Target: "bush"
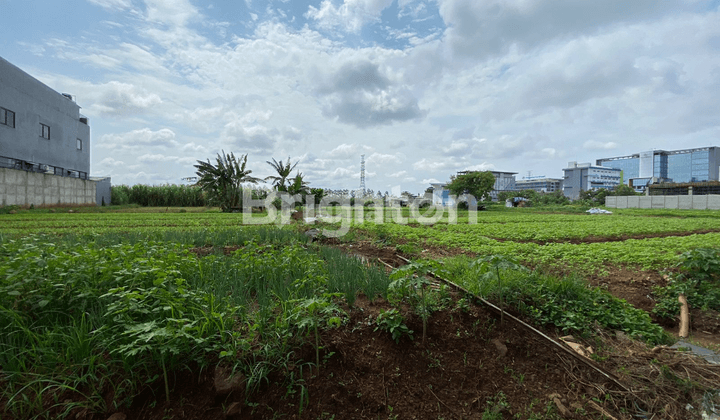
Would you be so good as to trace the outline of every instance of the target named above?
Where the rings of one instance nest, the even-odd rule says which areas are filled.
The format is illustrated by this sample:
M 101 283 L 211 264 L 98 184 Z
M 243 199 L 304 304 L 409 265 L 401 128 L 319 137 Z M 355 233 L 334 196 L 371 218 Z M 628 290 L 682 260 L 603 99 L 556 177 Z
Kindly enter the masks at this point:
M 704 310 L 713 310 L 720 311 L 720 250 L 708 248 L 699 248 L 681 254 L 681 259 L 676 265 L 677 273 L 673 275 L 666 287 L 655 287 L 654 292 L 657 297 L 657 304 L 653 310 L 656 315 L 666 318 L 673 318 L 678 315 L 680 306 L 678 299 L 679 294 L 685 294 L 690 306 Z

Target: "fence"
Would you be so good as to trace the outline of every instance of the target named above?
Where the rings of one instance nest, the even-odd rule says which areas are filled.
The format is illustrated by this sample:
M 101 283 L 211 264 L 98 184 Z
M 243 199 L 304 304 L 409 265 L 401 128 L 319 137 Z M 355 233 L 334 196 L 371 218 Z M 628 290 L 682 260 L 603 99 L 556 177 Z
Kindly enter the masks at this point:
M 713 195 L 693 195 L 671 196 L 607 196 L 605 206 L 609 208 L 616 208 L 620 209 L 627 208 L 658 209 L 691 209 L 714 210 L 720 210 L 720 195 L 711 194 Z

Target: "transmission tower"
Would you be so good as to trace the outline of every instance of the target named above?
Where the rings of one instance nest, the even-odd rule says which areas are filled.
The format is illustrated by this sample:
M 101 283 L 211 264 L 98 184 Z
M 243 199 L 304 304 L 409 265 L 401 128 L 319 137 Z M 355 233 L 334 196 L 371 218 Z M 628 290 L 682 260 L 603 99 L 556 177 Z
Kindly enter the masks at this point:
M 363 195 L 364 195 L 366 191 L 365 178 L 365 162 L 364 155 L 365 154 L 361 155 L 361 162 L 360 183 L 360 188 L 362 191 Z

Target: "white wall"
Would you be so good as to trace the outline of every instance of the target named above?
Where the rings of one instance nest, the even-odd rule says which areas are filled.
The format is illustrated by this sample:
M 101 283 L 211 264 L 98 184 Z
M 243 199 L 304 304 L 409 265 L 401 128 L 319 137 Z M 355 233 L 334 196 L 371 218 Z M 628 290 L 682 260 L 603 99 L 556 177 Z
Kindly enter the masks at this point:
M 606 197 L 606 207 L 613 208 L 637 208 L 670 209 L 685 209 L 720 210 L 720 195 L 695 195 L 691 196 L 625 196 L 615 197 L 617 196 Z
M 38 206 L 43 205 L 72 204 L 96 204 L 96 182 L 77 178 L 65 177 L 5 168 L 0 168 L 0 205 L 4 206 L 11 205 L 27 206 L 32 205 Z

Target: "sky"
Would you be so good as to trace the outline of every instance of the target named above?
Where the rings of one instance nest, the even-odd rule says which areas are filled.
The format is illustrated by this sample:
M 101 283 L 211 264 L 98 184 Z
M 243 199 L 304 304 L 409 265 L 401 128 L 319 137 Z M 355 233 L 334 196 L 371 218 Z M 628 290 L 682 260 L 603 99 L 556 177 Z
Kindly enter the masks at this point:
M 0 55 L 55 90 L 73 94 L 91 126 L 91 176 L 112 176 L 112 184 L 173 184 L 195 175 L 196 160 L 214 160 L 223 151 L 246 156 L 253 176 L 264 177 L 274 173 L 266 161 L 291 159 L 313 188 L 355 189 L 360 186 L 361 155 L 365 155 L 366 187 L 373 190 L 422 192 L 433 182 L 445 182 L 459 170 L 492 170 L 518 172 L 517 179 L 529 176 L 561 177 L 569 161 L 586 162 L 655 149 L 670 150 L 720 145 L 720 0 L 206 0 L 0 0 Z

